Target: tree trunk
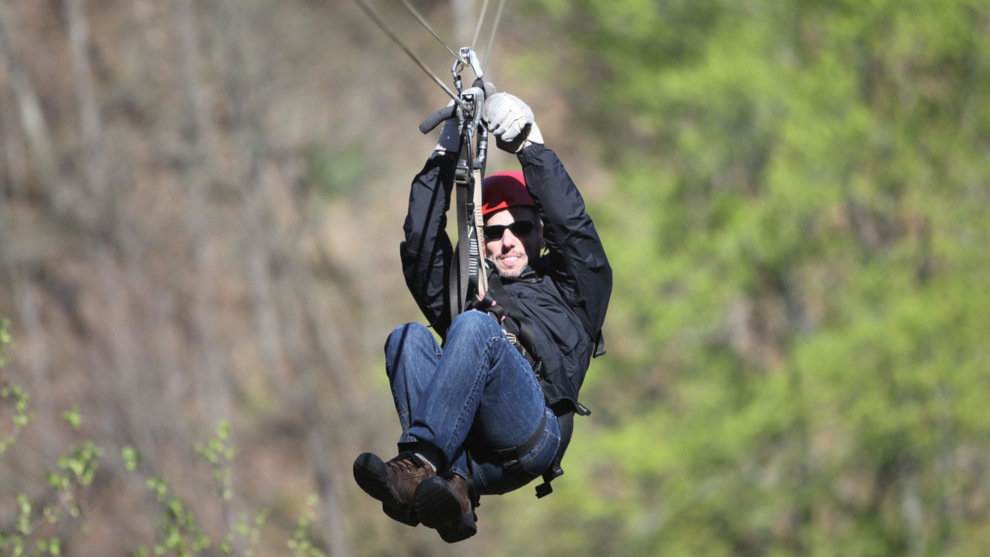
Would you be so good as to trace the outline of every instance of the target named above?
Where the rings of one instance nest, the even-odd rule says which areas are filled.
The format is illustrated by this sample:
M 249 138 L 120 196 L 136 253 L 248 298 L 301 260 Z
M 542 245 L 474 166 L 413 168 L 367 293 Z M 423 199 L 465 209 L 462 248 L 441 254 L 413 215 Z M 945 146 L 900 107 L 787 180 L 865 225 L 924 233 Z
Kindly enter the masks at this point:
M 56 214 L 63 215 L 78 201 L 77 196 L 62 179 L 58 170 L 57 159 L 48 124 L 42 111 L 38 96 L 16 53 L 7 14 L 5 2 L 0 2 L 0 51 L 7 66 L 11 85 L 13 89 L 22 126 L 27 137 L 27 142 L 41 186 L 41 191 L 48 199 Z
M 287 394 L 286 371 L 277 304 L 273 296 L 272 279 L 270 270 L 271 252 L 262 201 L 265 186 L 262 173 L 266 149 L 258 98 L 267 81 L 266 76 L 255 75 L 254 59 L 250 53 L 244 21 L 246 5 L 228 0 L 220 0 L 218 4 L 220 20 L 227 24 L 222 30 L 227 49 L 225 83 L 227 94 L 233 106 L 232 119 L 235 140 L 242 155 L 238 160 L 234 187 L 240 195 L 240 215 L 243 234 L 242 244 L 251 296 L 256 333 L 269 383 L 281 396 Z
M 188 221 L 194 271 L 193 287 L 194 313 L 198 356 L 202 366 L 201 373 L 194 374 L 203 379 L 196 391 L 206 406 L 206 414 L 212 426 L 229 417 L 231 412 L 230 387 L 224 373 L 225 365 L 220 346 L 220 339 L 214 319 L 213 259 L 210 240 L 213 233 L 208 216 L 209 193 L 213 180 L 213 170 L 218 164 L 217 149 L 209 114 L 206 89 L 201 80 L 198 61 L 202 56 L 192 0 L 179 0 L 174 11 L 174 22 L 178 36 L 179 66 L 183 91 L 192 113 L 190 148 L 184 154 L 183 173 L 185 177 Z
M 89 52 L 89 27 L 82 4 L 82 0 L 63 0 L 76 95 L 79 113 L 79 123 L 82 142 L 80 155 L 90 192 L 100 204 L 113 202 L 109 195 L 105 157 L 103 144 L 104 140 L 99 108 L 93 81 Z

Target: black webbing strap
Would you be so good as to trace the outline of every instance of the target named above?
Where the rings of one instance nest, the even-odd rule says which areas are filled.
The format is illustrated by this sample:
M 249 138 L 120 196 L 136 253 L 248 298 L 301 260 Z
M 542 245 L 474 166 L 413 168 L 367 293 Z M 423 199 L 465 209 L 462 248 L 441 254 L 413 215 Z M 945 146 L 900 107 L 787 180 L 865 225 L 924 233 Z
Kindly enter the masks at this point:
M 474 120 L 464 119 L 460 133 L 460 146 L 454 175 L 457 221 L 457 253 L 456 264 L 451 267 L 448 278 L 448 304 L 451 320 L 473 305 L 473 300 L 487 291 L 487 280 L 481 245 L 482 239 L 481 190 L 487 156 L 488 130 L 479 124 L 477 113 Z M 475 81 L 472 92 L 464 91 L 461 99 L 467 101 L 479 112 L 484 101 L 485 84 L 480 78 Z M 477 150 L 476 157 L 471 141 L 477 137 Z
M 520 351 L 533 366 L 535 372 L 538 363 L 532 350 L 533 338 L 529 323 L 523 316 L 524 315 L 514 296 L 506 290 L 496 272 L 488 280 L 488 290 L 486 296 L 488 302 L 502 307 L 506 315 L 511 318 L 518 325 L 518 330 L 514 335 L 517 340 L 515 344 Z
M 458 241 L 456 247 L 456 264 L 450 268 L 448 280 L 449 284 L 449 292 L 448 301 L 451 320 L 463 311 L 468 296 L 470 255 L 470 247 L 466 237 L 462 237 L 465 233 L 470 212 L 469 202 L 471 173 L 465 165 L 470 158 L 470 148 L 466 141 L 461 145 L 461 152 L 455 170 L 455 195 L 456 199 L 455 208 L 457 225 Z
M 557 417 L 561 433 L 561 445 L 553 462 L 542 475 L 543 483 L 536 486 L 535 490 L 537 498 L 541 498 L 553 492 L 551 484 L 553 479 L 564 474 L 561 464 L 563 456 L 569 444 L 573 431 L 573 412 L 568 412 Z
M 519 459 L 527 454 L 535 448 L 542 438 L 546 425 L 546 411 L 544 411 L 539 426 L 530 437 L 518 446 L 502 450 L 492 450 L 492 453 L 496 456 L 498 461 L 508 468 L 517 464 Z

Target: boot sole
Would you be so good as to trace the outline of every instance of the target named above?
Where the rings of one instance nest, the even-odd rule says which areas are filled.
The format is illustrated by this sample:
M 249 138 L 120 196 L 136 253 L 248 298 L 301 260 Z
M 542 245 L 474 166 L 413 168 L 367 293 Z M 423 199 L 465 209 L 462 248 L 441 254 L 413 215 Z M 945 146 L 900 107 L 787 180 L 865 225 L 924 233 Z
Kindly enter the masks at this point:
M 362 490 L 375 499 L 381 501 L 383 510 L 390 518 L 410 526 L 417 526 L 419 521 L 411 505 L 406 504 L 391 487 L 388 480 L 388 472 L 385 462 L 375 455 L 370 453 L 362 453 L 355 461 L 353 465 L 353 474 L 356 482 Z
M 463 512 L 460 503 L 456 494 L 446 481 L 439 477 L 435 477 L 423 481 L 416 489 L 415 498 L 415 513 L 424 525 L 437 530 L 443 540 L 448 543 L 454 543 L 469 538 L 477 532 L 477 526 L 475 520 L 470 516 Z

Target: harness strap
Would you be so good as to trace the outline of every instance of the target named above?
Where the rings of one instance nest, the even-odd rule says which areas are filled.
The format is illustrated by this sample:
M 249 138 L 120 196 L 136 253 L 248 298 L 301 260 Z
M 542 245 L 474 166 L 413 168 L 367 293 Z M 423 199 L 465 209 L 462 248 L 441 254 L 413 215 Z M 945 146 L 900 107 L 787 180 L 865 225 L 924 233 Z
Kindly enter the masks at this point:
M 476 264 L 477 296 L 482 299 L 487 292 L 488 286 L 484 255 L 482 247 L 484 240 L 482 206 L 482 189 L 484 169 L 484 161 L 486 157 L 487 141 L 487 131 L 482 127 L 478 141 L 478 161 L 473 166 L 473 195 L 472 199 L 473 221 L 472 263 Z
M 539 426 L 530 437 L 521 444 L 515 447 L 501 450 L 495 449 L 491 451 L 502 465 L 509 468 L 518 463 L 518 460 L 534 449 L 539 443 L 542 438 L 546 425 L 547 416 L 544 410 Z
M 518 464 L 518 460 L 533 450 L 541 441 L 546 426 L 547 414 L 545 409 L 539 426 L 529 438 L 521 444 L 513 448 L 502 450 L 491 450 L 491 452 L 505 468 L 510 469 Z M 557 454 L 550 466 L 542 474 L 543 483 L 535 487 L 536 497 L 541 498 L 553 492 L 551 481 L 557 477 L 564 474 L 561 464 L 563 450 L 559 449 Z M 561 422 L 562 436 L 566 427 L 568 431 L 568 440 L 573 426 L 573 414 L 569 413 L 565 417 L 557 418 Z M 562 449 L 566 449 L 566 445 L 562 445 Z M 565 443 L 564 438 L 560 442 Z
M 561 464 L 563 456 L 568 446 L 573 433 L 573 422 L 574 414 L 570 412 L 557 417 L 561 430 L 561 445 L 555 458 L 551 465 L 542 475 L 543 483 L 535 487 L 535 493 L 537 498 L 541 498 L 553 492 L 551 484 L 552 480 L 564 474 Z
M 487 289 L 487 277 L 482 245 L 483 239 L 482 188 L 488 145 L 488 131 L 479 121 L 487 89 L 485 83 L 479 76 L 471 89 L 463 92 L 461 100 L 473 109 L 473 114 L 464 116 L 461 121 L 460 146 L 454 175 L 457 221 L 457 252 L 456 265 L 449 268 L 448 285 L 448 304 L 451 319 L 470 307 L 473 301 L 484 296 Z M 472 139 L 477 140 L 477 153 L 473 152 Z
M 518 326 L 518 332 L 506 331 L 507 336 L 522 354 L 533 366 L 535 372 L 539 363 L 532 352 L 533 336 L 528 321 L 523 318 L 523 314 L 514 296 L 506 290 L 498 275 L 494 274 L 488 281 L 488 290 L 485 298 L 490 306 L 505 308 L 498 322 L 503 324 L 504 330 L 504 320 L 507 316 L 512 318 Z
M 467 231 L 471 217 L 472 209 L 467 198 L 471 195 L 472 178 L 470 169 L 471 147 L 466 134 L 462 134 L 462 140 L 454 177 L 456 201 L 455 208 L 457 222 L 458 240 L 456 248 L 456 264 L 450 267 L 448 279 L 448 301 L 451 319 L 460 314 L 464 309 L 464 305 L 467 301 L 470 281 L 470 271 L 471 251 L 470 242 L 467 237 L 462 237 Z

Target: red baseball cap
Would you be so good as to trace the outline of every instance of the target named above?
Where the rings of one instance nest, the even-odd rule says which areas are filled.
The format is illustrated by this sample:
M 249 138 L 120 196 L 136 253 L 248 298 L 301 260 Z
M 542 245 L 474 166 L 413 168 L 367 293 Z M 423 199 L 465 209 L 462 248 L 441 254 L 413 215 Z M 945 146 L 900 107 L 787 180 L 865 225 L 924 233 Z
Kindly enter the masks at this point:
M 510 170 L 489 175 L 483 180 L 482 199 L 482 215 L 487 216 L 492 213 L 505 209 L 518 206 L 526 206 L 535 207 L 535 203 L 526 187 L 523 173 L 518 170 Z

